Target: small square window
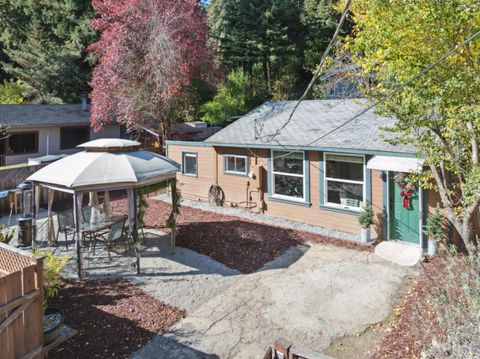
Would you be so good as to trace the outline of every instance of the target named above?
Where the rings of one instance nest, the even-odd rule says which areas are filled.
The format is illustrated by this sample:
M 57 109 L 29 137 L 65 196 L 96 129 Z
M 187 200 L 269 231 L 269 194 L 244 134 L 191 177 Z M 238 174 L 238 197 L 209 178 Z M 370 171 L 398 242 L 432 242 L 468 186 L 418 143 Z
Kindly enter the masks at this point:
M 227 175 L 228 174 L 247 175 L 247 157 L 245 156 L 231 155 L 225 155 L 224 158 L 224 171 Z
M 182 164 L 182 174 L 190 176 L 197 176 L 197 154 L 195 153 L 183 153 Z

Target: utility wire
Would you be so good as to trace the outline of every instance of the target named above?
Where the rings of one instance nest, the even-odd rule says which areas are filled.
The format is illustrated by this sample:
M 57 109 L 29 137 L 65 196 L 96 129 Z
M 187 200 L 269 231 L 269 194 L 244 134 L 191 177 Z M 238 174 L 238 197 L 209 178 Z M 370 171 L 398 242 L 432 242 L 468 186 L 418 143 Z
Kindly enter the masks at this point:
M 302 148 L 307 147 L 320 140 L 328 136 L 334 132 L 350 123 L 358 118 L 364 114 L 385 101 L 387 97 L 397 93 L 405 87 L 424 75 L 429 72 L 439 64 L 455 53 L 463 47 L 473 41 L 476 37 L 480 36 L 480 30 L 447 52 L 434 62 L 432 63 L 419 73 L 411 77 L 404 83 L 394 88 L 393 90 L 386 94 L 382 95 L 382 98 L 376 101 L 366 108 L 359 112 L 355 115 L 340 125 L 323 135 L 315 139 L 303 146 L 297 149 L 278 157 L 284 157 L 296 152 L 301 151 Z M 249 148 L 248 150 L 253 153 Z
M 340 32 L 347 15 L 352 0 L 347 0 L 343 11 L 340 19 L 333 36 L 327 47 L 322 55 L 320 62 L 315 71 L 313 76 L 306 89 L 301 97 L 297 102 L 285 123 L 272 134 L 267 135 L 256 138 L 269 137 L 272 141 L 291 121 L 295 112 L 301 103 L 307 96 L 321 72 L 325 61 L 331 50 Z M 325 79 L 331 76 L 324 76 Z

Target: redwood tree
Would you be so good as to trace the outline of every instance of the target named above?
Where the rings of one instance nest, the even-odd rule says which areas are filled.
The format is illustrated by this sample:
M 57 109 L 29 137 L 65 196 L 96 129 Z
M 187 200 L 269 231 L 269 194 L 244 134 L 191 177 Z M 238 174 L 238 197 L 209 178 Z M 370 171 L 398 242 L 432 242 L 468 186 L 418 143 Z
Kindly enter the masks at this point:
M 91 22 L 92 28 L 100 32 L 100 39 L 89 48 L 100 59 L 93 71 L 91 100 L 92 126 L 98 129 L 113 118 L 131 129 L 141 125 L 154 126 L 160 129 L 165 138 L 168 137 L 172 113 L 188 103 L 188 89 L 193 79 L 212 63 L 206 43 L 207 35 L 207 24 L 198 0 L 93 0 L 93 7 L 100 16 Z

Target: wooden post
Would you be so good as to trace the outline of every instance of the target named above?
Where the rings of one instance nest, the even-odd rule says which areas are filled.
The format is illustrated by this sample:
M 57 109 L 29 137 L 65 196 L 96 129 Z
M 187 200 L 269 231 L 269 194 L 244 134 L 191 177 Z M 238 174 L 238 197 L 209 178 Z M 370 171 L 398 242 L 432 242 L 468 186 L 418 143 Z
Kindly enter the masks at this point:
M 37 203 L 36 196 L 38 195 L 36 192 L 36 186 L 34 182 L 32 182 L 32 233 L 32 249 L 36 249 L 37 226 L 36 223 L 37 212 L 37 208 L 36 203 Z
M 140 274 L 140 252 L 138 236 L 137 215 L 137 208 L 136 193 L 135 189 L 127 189 L 128 205 L 129 230 L 129 235 L 134 239 L 135 243 L 136 265 L 137 270 L 137 274 Z
M 171 188 L 172 208 L 172 217 L 173 221 L 171 231 L 171 255 L 175 254 L 176 246 L 176 217 L 177 215 L 175 209 L 175 203 L 177 202 L 177 198 L 176 181 L 174 178 L 172 181 L 171 179 Z
M 74 214 L 74 228 L 75 232 L 74 236 L 76 244 L 77 273 L 80 280 L 83 280 L 83 274 L 84 276 L 83 270 L 84 266 L 83 255 L 80 226 L 81 222 L 81 207 L 80 196 L 75 192 L 73 196 Z

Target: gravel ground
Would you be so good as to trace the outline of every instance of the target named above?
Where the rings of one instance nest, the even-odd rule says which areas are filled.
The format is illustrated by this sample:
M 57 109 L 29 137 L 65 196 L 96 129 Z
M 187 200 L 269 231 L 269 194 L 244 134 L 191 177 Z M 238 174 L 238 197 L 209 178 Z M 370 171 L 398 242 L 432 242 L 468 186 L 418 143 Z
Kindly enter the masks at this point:
M 162 335 L 166 330 L 185 316 L 185 312 L 155 299 L 127 281 L 118 279 L 104 279 L 100 280 L 80 282 L 68 281 L 58 297 L 51 300 L 51 305 L 62 309 L 66 315 L 65 323 L 78 330 L 78 334 L 64 344 L 49 353 L 48 358 L 105 358 L 109 357 L 118 358 L 129 358 L 132 353 L 145 344 L 155 335 Z
M 244 218 L 252 221 L 290 229 L 331 237 L 353 241 L 358 241 L 358 236 L 353 234 L 321 227 L 311 225 L 280 218 L 267 215 L 254 213 L 240 208 L 216 206 L 204 202 L 182 199 L 182 205 L 216 213 Z M 171 199 L 168 194 L 160 194 L 155 198 L 164 201 L 171 202 Z
M 136 269 L 133 265 L 135 260 L 133 251 L 125 254 L 123 246 L 111 253 L 113 259 L 109 263 L 106 251 L 101 247 L 97 247 L 95 255 L 85 247 L 84 263 L 87 279 L 103 278 L 107 277 L 124 278 L 137 285 L 143 290 L 165 303 L 184 309 L 188 312 L 195 310 L 206 301 L 214 297 L 230 286 L 242 276 L 239 271 L 229 268 L 217 262 L 206 256 L 185 248 L 177 247 L 174 255 L 170 254 L 169 242 L 171 238 L 159 231 L 153 230 L 147 230 L 142 252 L 141 265 L 141 275 L 136 275 Z M 71 260 L 67 266 L 68 277 L 76 277 L 76 264 L 75 260 Z M 73 242 L 68 252 L 61 245 L 62 253 L 67 254 L 74 259 Z

